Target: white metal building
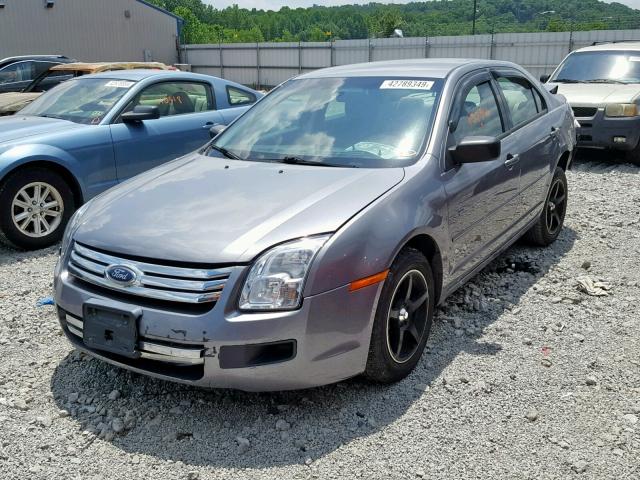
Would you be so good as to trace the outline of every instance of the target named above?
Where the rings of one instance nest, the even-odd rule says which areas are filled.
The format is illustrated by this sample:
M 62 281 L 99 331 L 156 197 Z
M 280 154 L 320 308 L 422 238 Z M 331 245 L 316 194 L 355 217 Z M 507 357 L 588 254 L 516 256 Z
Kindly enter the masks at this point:
M 178 42 L 182 19 L 143 0 L 0 0 L 0 59 L 10 56 L 32 54 L 61 54 L 86 62 L 105 61 L 158 61 L 171 64 L 178 62 Z

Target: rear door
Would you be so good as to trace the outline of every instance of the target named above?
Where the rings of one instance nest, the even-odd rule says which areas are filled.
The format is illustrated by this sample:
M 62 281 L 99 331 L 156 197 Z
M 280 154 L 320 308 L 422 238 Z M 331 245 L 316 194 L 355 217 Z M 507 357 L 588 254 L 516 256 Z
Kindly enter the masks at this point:
M 506 240 L 505 234 L 510 231 L 519 207 L 519 184 L 520 168 L 517 162 L 513 162 L 513 142 L 508 135 L 509 124 L 504 117 L 498 92 L 489 72 L 485 71 L 467 78 L 461 85 L 450 116 L 450 129 L 446 147 L 453 147 L 466 137 L 479 136 L 495 137 L 501 140 L 501 155 L 496 159 L 479 163 L 455 164 L 447 153 L 443 178 L 448 199 L 449 217 L 449 229 L 454 250 L 451 265 L 451 277 L 457 279 L 468 273 Z
M 221 115 L 216 109 L 215 98 L 210 84 L 206 82 L 192 81 L 163 81 L 145 87 L 125 108 L 121 114 L 134 108 L 139 105 L 158 106 L 161 118 L 132 124 L 123 123 L 119 116 L 111 127 L 114 150 L 119 182 L 170 160 L 177 158 L 201 147 L 210 139 L 209 130 L 214 124 L 224 123 Z
M 233 85 L 226 84 L 222 82 L 216 82 L 217 97 L 220 111 L 224 119 L 224 123 L 227 125 L 231 123 L 240 115 L 253 105 L 258 99 L 255 93 L 249 90 Z
M 518 152 L 521 172 L 520 185 L 520 194 L 522 200 L 518 214 L 518 223 L 520 227 L 524 226 L 528 221 L 537 216 L 545 198 L 550 178 L 550 170 L 551 158 L 559 158 L 559 144 L 557 136 L 559 126 L 549 123 L 547 112 L 547 106 L 543 96 L 531 82 L 520 73 L 511 69 L 501 69 L 494 72 L 495 79 L 504 102 L 511 125 L 510 135 Z

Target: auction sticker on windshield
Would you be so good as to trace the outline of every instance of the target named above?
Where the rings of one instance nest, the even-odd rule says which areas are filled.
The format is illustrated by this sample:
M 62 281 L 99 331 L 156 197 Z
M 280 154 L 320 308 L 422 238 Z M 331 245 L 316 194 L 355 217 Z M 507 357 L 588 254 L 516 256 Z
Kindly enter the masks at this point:
M 119 81 L 113 80 L 106 83 L 105 87 L 122 88 L 129 88 L 136 82 L 128 81 Z
M 416 80 L 386 80 L 381 84 L 380 89 L 401 89 L 424 90 L 431 90 L 434 84 L 434 81 Z

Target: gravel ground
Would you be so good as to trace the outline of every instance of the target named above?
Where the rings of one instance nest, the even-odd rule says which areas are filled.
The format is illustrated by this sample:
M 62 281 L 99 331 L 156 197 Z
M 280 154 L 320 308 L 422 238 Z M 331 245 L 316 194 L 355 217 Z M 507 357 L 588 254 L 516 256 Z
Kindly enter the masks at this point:
M 74 352 L 60 332 L 53 306 L 37 306 L 38 300 L 50 295 L 56 248 L 30 253 L 0 250 L 0 478 L 58 479 L 139 478 L 243 479 L 348 478 L 555 479 L 559 478 L 640 479 L 640 278 L 640 168 L 591 158 L 581 160 L 569 174 L 571 201 L 564 233 L 550 249 L 541 250 L 518 245 L 499 258 L 441 308 L 426 353 L 413 375 L 396 385 L 381 387 L 354 380 L 325 388 L 278 394 L 252 394 L 230 391 L 205 391 L 137 376 Z M 578 288 L 590 289 L 603 296 L 591 296 Z

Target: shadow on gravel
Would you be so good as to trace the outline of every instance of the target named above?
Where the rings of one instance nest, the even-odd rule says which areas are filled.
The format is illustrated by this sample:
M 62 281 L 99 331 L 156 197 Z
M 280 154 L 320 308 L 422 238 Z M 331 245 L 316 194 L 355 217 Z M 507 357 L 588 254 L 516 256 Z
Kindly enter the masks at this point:
M 622 153 L 613 151 L 589 149 L 579 149 L 573 164 L 572 169 L 578 172 L 585 172 L 597 174 L 607 174 L 613 171 L 620 171 L 624 173 L 636 174 L 640 174 L 640 165 L 635 165 L 627 161 Z
M 34 251 L 28 251 L 16 249 L 10 246 L 9 246 L 0 239 L 0 266 L 9 265 L 27 260 L 42 258 L 58 252 L 59 244 L 43 249 Z
M 332 452 L 354 439 L 370 435 L 401 418 L 411 408 L 422 408 L 415 405 L 428 385 L 442 385 L 441 373 L 461 353 L 472 355 L 499 355 L 502 345 L 483 341 L 483 331 L 502 316 L 506 309 L 514 309 L 524 294 L 571 249 L 578 235 L 571 229 L 566 227 L 557 242 L 546 250 L 517 245 L 498 258 L 466 286 L 454 294 L 439 311 L 425 355 L 412 375 L 398 384 L 387 386 L 371 385 L 356 379 L 325 387 L 295 392 L 256 394 L 225 390 L 207 391 L 156 380 L 125 371 L 73 352 L 60 363 L 52 376 L 51 389 L 58 407 L 69 411 L 79 428 L 90 430 L 100 436 L 95 442 L 107 441 L 125 452 L 146 455 L 165 460 L 180 461 L 193 466 L 211 466 L 227 468 L 251 468 L 303 464 L 307 458 L 316 459 Z M 123 397 L 110 400 L 107 395 L 116 388 Z M 470 378 L 473 388 L 488 388 L 482 383 Z M 114 435 L 113 426 L 122 432 Z M 251 446 L 242 446 L 246 438 Z

